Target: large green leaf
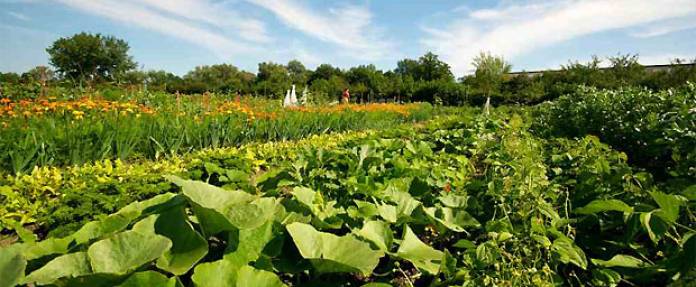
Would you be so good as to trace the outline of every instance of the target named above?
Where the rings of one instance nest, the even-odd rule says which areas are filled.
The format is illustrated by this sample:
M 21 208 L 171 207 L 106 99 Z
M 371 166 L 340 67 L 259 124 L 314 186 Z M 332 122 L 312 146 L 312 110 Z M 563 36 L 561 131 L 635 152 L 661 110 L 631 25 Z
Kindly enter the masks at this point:
M 265 224 L 253 229 L 246 229 L 240 230 L 237 234 L 237 238 L 230 238 L 227 249 L 233 251 L 224 255 L 224 258 L 237 266 L 245 265 L 258 259 L 265 246 L 274 238 L 273 227 L 273 222 L 268 220 Z
M 13 246 L 4 248 L 0 248 L 0 287 L 12 287 L 19 283 L 24 277 L 25 269 L 27 262 L 20 252 L 19 248 Z
M 164 213 L 148 218 L 147 227 L 149 233 L 162 235 L 168 238 L 172 241 L 172 247 L 161 257 L 157 260 L 157 267 L 176 275 L 181 275 L 186 273 L 201 259 L 208 253 L 208 242 L 197 232 L 193 228 L 187 220 L 187 217 L 183 208 L 173 208 Z M 137 225 L 145 224 L 147 220 L 143 220 Z M 133 228 L 142 231 L 140 226 Z
M 354 233 L 357 235 L 368 240 L 377 246 L 381 251 L 389 252 L 393 241 L 393 233 L 391 229 L 388 224 L 382 221 L 368 221 L 364 223 L 362 228 Z
M 574 210 L 575 213 L 580 214 L 588 215 L 589 214 L 594 214 L 607 211 L 617 211 L 625 213 L 633 213 L 633 208 L 629 206 L 625 203 L 619 200 L 615 199 L 610 199 L 608 200 L 595 200 L 591 202 L 583 207 L 578 208 Z
M 586 270 L 588 262 L 585 255 L 583 251 L 568 237 L 563 236 L 556 239 L 553 243 L 551 248 L 557 256 L 558 255 L 559 259 L 562 263 L 567 264 L 571 263 Z
M 203 229 L 207 235 L 212 235 L 225 230 L 245 229 L 258 227 L 268 220 L 275 212 L 275 208 L 267 208 L 268 199 L 260 199 L 243 191 L 227 190 L 198 181 L 183 180 L 173 177 L 168 177 L 183 189 L 183 193 L 193 204 L 194 212 L 201 224 Z
M 324 273 L 349 272 L 359 272 L 366 276 L 370 274 L 384 254 L 382 251 L 376 251 L 371 249 L 368 243 L 359 240 L 352 235 L 338 236 L 329 233 L 319 232 L 310 225 L 301 223 L 292 223 L 286 227 L 299 251 L 304 258 L 309 259 L 318 271 Z
M 437 222 L 449 229 L 458 232 L 464 232 L 466 227 L 480 227 L 480 223 L 472 216 L 464 210 L 460 209 L 455 209 L 447 207 L 432 207 L 428 208 L 422 208 L 428 216 Z
M 618 267 L 635 268 L 639 268 L 644 267 L 649 265 L 647 263 L 639 259 L 629 255 L 619 254 L 614 256 L 609 260 L 591 259 L 591 262 L 596 265 L 604 267 Z
M 110 235 L 126 229 L 128 225 L 138 218 L 155 212 L 164 209 L 184 203 L 180 197 L 176 197 L 176 195 L 171 193 L 167 193 L 159 195 L 147 200 L 138 202 L 134 202 L 128 205 L 117 212 L 108 216 L 104 220 L 89 222 L 71 236 L 75 240 L 76 244 L 83 244 L 95 239 Z
M 414 264 L 414 266 L 431 274 L 438 274 L 442 262 L 444 254 L 442 251 L 437 250 L 422 242 L 410 228 L 410 227 L 406 225 L 402 242 L 397 251 L 396 255 L 399 257 L 409 261 Z
M 277 275 L 271 272 L 256 269 L 250 266 L 245 265 L 239 269 L 236 280 L 236 286 L 271 287 L 279 287 L 286 286 L 278 277 Z
M 201 287 L 234 287 L 236 282 L 237 270 L 241 267 L 227 260 L 222 259 L 214 262 L 200 264 L 195 267 L 194 272 L 191 278 L 195 285 Z
M 71 236 L 64 238 L 50 238 L 39 242 L 22 244 L 22 254 L 26 260 L 32 260 L 40 258 L 46 256 L 56 254 L 63 254 L 68 252 L 70 245 L 73 240 Z
M 172 242 L 166 237 L 160 235 L 143 233 L 138 231 L 125 231 L 114 236 L 97 242 L 91 245 L 87 251 L 94 272 L 99 273 L 124 274 L 160 257 L 171 248 Z
M 64 255 L 57 257 L 49 262 L 39 269 L 31 273 L 25 280 L 26 283 L 35 283 L 39 285 L 45 285 L 54 283 L 56 280 L 67 277 L 78 277 L 92 273 L 92 268 L 91 268 L 88 256 L 86 252 L 78 252 Z
M 175 287 L 182 286 L 175 277 L 169 278 L 162 274 L 154 271 L 146 271 L 142 272 L 137 272 L 132 275 L 118 287 Z
M 680 196 L 667 194 L 662 193 L 657 191 L 650 192 L 650 194 L 653 199 L 658 205 L 661 208 L 657 211 L 654 211 L 654 215 L 655 215 L 670 223 L 675 223 L 679 217 L 679 210 L 681 206 L 685 203 Z

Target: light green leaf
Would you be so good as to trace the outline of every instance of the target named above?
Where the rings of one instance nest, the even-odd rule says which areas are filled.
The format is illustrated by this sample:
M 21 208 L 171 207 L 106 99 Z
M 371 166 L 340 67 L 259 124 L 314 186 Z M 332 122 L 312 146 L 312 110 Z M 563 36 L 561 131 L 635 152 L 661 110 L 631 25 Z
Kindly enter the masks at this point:
M 444 206 L 452 208 L 462 208 L 462 209 L 467 207 L 467 203 L 469 196 L 452 194 L 451 193 L 444 196 L 438 197 L 439 200 Z
M 271 272 L 266 271 L 262 270 L 258 270 L 250 266 L 246 265 L 239 269 L 236 282 L 236 286 L 271 287 L 278 287 L 287 286 L 281 282 L 277 275 Z
M 90 246 L 87 252 L 94 272 L 99 273 L 125 274 L 139 267 L 148 262 L 158 258 L 171 248 L 172 242 L 166 237 L 159 235 L 147 234 L 136 231 L 125 231 L 107 239 L 102 240 L 95 243 Z
M 357 235 L 368 240 L 373 243 L 381 250 L 387 252 L 390 250 L 393 240 L 393 235 L 392 231 L 387 223 L 380 221 L 367 221 L 360 230 L 356 232 L 356 236 Z
M 356 239 L 353 235 L 337 236 L 329 233 L 319 232 L 310 225 L 301 223 L 292 223 L 286 227 L 299 251 L 304 258 L 309 259 L 318 271 L 324 273 L 347 272 L 359 272 L 366 276 L 370 274 L 384 254 L 382 251 L 376 251 L 371 249 L 368 243 Z
M 168 278 L 164 275 L 158 272 L 152 271 L 146 271 L 142 272 L 137 272 L 132 275 L 118 287 L 176 287 L 180 285 L 175 277 L 171 278 Z
M 50 238 L 39 242 L 23 244 L 22 247 L 22 254 L 26 260 L 32 260 L 40 258 L 46 256 L 56 254 L 63 254 L 68 252 L 69 246 L 72 241 L 73 241 L 71 237 L 67 237 L 65 238 Z
M 250 262 L 257 260 L 266 245 L 274 238 L 273 227 L 273 223 L 269 221 L 265 223 L 265 224 L 253 229 L 249 229 L 239 230 L 237 238 L 231 238 L 229 241 L 228 249 L 233 251 L 224 255 L 224 259 L 229 261 L 238 266 L 246 265 Z
M 625 203 L 619 200 L 615 199 L 610 199 L 608 200 L 595 200 L 583 207 L 578 208 L 573 211 L 578 214 L 583 214 L 585 215 L 594 214 L 607 211 L 617 211 L 625 213 L 633 213 L 633 208 L 629 206 Z
M 139 202 L 134 202 L 126 206 L 117 212 L 108 216 L 104 220 L 89 222 L 71 236 L 75 240 L 76 244 L 83 244 L 95 239 L 110 235 L 124 230 L 129 224 L 140 217 L 152 213 L 161 208 L 167 208 L 171 206 L 178 205 L 183 203 L 175 194 L 169 193 L 159 195 L 147 200 Z
M 397 256 L 401 258 L 409 261 L 415 265 L 418 268 L 432 274 L 437 274 L 439 270 L 444 254 L 443 252 L 435 249 L 420 241 L 410 228 L 406 224 L 403 239 L 397 251 Z
M 212 262 L 200 264 L 195 267 L 194 272 L 191 278 L 195 285 L 199 287 L 234 287 L 236 282 L 237 271 L 240 267 L 229 261 L 224 259 Z
M 446 207 L 431 207 L 427 208 L 422 208 L 428 216 L 437 222 L 449 229 L 458 232 L 464 232 L 466 227 L 480 227 L 480 223 L 467 212 L 461 209 L 454 209 Z
M 660 207 L 659 211 L 654 211 L 654 214 L 659 217 L 670 223 L 675 223 L 679 217 L 679 210 L 681 206 L 685 203 L 680 196 L 665 194 L 658 191 L 654 191 L 649 193 L 653 199 L 658 205 Z
M 568 237 L 563 236 L 556 239 L 553 243 L 551 247 L 552 251 L 559 256 L 559 259 L 562 263 L 567 264 L 571 263 L 586 270 L 588 262 L 585 255 L 583 251 Z
M 157 267 L 176 275 L 181 275 L 186 273 L 200 260 L 208 253 L 208 242 L 197 232 L 193 228 L 187 220 L 187 216 L 183 208 L 174 208 L 158 216 L 154 226 L 155 232 L 168 238 L 172 241 L 172 246 L 157 262 Z
M 639 259 L 629 255 L 618 254 L 614 256 L 608 261 L 597 259 L 591 259 L 592 263 L 599 266 L 606 267 L 618 267 L 635 268 L 639 268 L 644 267 L 649 265 L 647 263 Z
M 21 282 L 24 277 L 27 262 L 21 254 L 19 248 L 11 246 L 10 247 L 0 248 L 0 287 L 12 287 Z
M 46 285 L 54 283 L 56 280 L 67 277 L 76 277 L 92 273 L 92 271 L 88 257 L 86 252 L 78 252 L 64 255 L 55 258 L 47 263 L 39 269 L 33 272 L 26 278 L 25 283 L 35 283 L 39 285 Z

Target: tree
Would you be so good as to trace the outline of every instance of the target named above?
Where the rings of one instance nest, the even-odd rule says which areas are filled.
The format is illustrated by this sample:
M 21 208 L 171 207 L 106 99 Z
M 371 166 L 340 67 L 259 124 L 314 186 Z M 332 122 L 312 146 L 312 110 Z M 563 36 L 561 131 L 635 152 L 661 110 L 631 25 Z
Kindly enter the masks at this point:
M 189 88 L 190 92 L 198 93 L 207 91 L 214 92 L 232 93 L 245 91 L 249 89 L 250 84 L 254 79 L 249 77 L 249 73 L 240 70 L 235 66 L 228 64 L 219 64 L 207 66 L 199 66 L 186 74 L 183 78 L 184 82 Z
M 482 52 L 476 57 L 475 57 L 472 64 L 476 67 L 475 76 L 472 80 L 475 87 L 489 99 L 490 99 L 491 95 L 498 94 L 505 75 L 511 71 L 511 65 L 507 62 L 502 57 L 494 56 L 489 53 Z
M 309 78 L 309 72 L 306 68 L 300 61 L 296 60 L 290 60 L 287 65 L 287 69 L 290 79 L 292 83 L 297 85 L 304 86 Z
M 442 80 L 447 81 L 452 81 L 454 78 L 452 73 L 448 64 L 440 60 L 438 56 L 431 52 L 428 52 L 417 60 L 409 59 L 403 59 L 397 63 L 397 68 L 393 71 L 397 74 L 404 76 L 409 76 L 418 81 L 438 81 Z
M 83 32 L 67 38 L 61 38 L 54 42 L 47 50 L 50 57 L 50 62 L 57 70 L 57 72 L 70 79 L 75 80 L 91 82 L 101 80 L 114 80 L 127 71 L 135 68 L 136 64 L 128 54 L 129 46 L 126 41 L 110 36 L 103 36 L 100 34 L 91 34 Z
M 269 62 L 264 62 L 258 64 L 258 70 L 255 87 L 256 92 L 265 96 L 269 96 L 272 98 L 282 98 L 286 90 L 290 88 L 291 82 L 290 76 L 287 67 L 280 64 Z
M 331 66 L 330 64 L 320 64 L 315 70 L 309 77 L 309 81 L 310 85 L 313 81 L 320 79 L 328 80 L 333 76 L 338 76 L 342 77 L 343 75 L 342 71 L 339 68 Z
M 368 101 L 379 98 L 385 88 L 386 80 L 382 72 L 382 71 L 376 69 L 375 65 L 362 65 L 360 66 L 351 68 L 348 72 L 346 76 L 350 84 L 352 93 Z
M 424 55 L 420 57 L 418 61 L 420 66 L 420 80 L 429 81 L 437 81 L 441 80 L 448 81 L 452 81 L 454 78 L 449 65 L 443 61 L 439 60 L 438 56 L 432 53 L 433 52 L 429 52 Z

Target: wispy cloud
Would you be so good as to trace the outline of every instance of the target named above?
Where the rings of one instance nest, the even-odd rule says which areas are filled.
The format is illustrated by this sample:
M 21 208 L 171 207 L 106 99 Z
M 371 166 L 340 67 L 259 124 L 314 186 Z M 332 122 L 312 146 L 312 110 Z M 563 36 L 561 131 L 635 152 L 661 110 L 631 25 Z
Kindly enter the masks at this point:
M 137 26 L 184 40 L 209 49 L 225 59 L 231 55 L 251 52 L 257 49 L 243 41 L 235 40 L 223 33 L 206 28 L 198 23 L 194 23 L 165 15 L 155 10 L 139 1 L 107 0 L 94 1 L 90 0 L 57 0 L 59 2 L 76 9 L 92 14 L 108 18 L 118 22 Z M 157 4 L 157 8 L 169 7 L 173 13 L 182 11 L 180 6 L 164 4 Z M 151 6 L 159 1 L 148 1 Z M 178 1 L 182 3 L 188 1 Z
M 249 2 L 269 10 L 288 26 L 304 33 L 319 40 L 337 45 L 356 58 L 369 60 L 381 58 L 391 53 L 389 49 L 393 44 L 385 38 L 384 31 L 373 24 L 373 16 L 369 9 L 363 6 L 347 5 L 332 8 L 327 11 L 319 11 L 306 6 L 295 0 L 276 1 L 272 0 L 246 0 Z
M 635 32 L 631 33 L 631 36 L 642 38 L 647 38 L 660 36 L 668 34 L 679 31 L 691 29 L 696 29 L 696 17 L 692 16 L 677 18 L 664 21 L 660 23 L 645 25 L 645 27 L 641 27 Z M 696 6 L 696 2 L 692 5 Z
M 231 28 L 237 31 L 241 37 L 247 40 L 258 42 L 269 42 L 271 39 L 266 30 L 264 23 L 256 19 L 247 17 L 234 10 L 231 10 L 222 3 L 213 3 L 208 1 L 192 0 L 141 0 L 140 2 L 159 10 L 170 13 L 176 16 L 196 21 L 213 25 L 219 28 Z
M 6 13 L 11 16 L 17 19 L 24 21 L 29 21 L 30 19 L 29 17 L 21 13 L 16 12 L 12 11 L 7 11 Z
M 520 5 L 501 5 L 497 8 L 469 11 L 443 28 L 423 27 L 427 35 L 421 42 L 429 49 L 434 50 L 450 63 L 457 74 L 470 72 L 472 68 L 471 62 L 474 56 L 481 51 L 487 51 L 510 58 L 584 35 L 616 29 L 632 27 L 649 23 L 657 23 L 665 20 L 696 15 L 696 6 L 692 0 L 588 0 L 582 1 L 568 0 L 541 2 L 530 2 Z

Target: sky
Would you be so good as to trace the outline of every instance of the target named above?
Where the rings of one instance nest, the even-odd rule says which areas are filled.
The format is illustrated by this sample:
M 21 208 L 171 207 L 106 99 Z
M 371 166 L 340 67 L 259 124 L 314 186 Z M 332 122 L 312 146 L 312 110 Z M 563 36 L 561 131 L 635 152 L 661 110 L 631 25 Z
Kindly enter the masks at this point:
M 285 63 L 296 58 L 311 69 L 324 62 L 343 68 L 371 63 L 384 70 L 394 69 L 398 61 L 405 58 L 417 58 L 430 50 L 450 65 L 456 77 L 473 72 L 472 59 L 482 51 L 503 57 L 512 64 L 514 71 L 558 68 L 570 61 L 588 61 L 592 55 L 607 57 L 622 54 L 638 54 L 642 64 L 665 64 L 674 58 L 696 59 L 696 0 L 497 0 L 456 1 L 452 0 L 371 0 L 349 1 L 299 0 L 0 0 L 0 72 L 23 72 L 37 65 L 49 65 L 48 55 L 45 50 L 54 40 L 84 31 L 109 35 L 126 40 L 130 46 L 130 53 L 142 70 L 162 69 L 181 75 L 197 66 L 227 63 L 255 73 L 259 62 Z

